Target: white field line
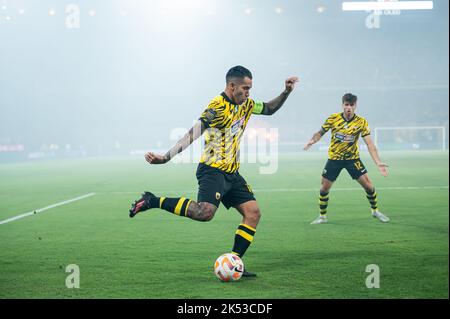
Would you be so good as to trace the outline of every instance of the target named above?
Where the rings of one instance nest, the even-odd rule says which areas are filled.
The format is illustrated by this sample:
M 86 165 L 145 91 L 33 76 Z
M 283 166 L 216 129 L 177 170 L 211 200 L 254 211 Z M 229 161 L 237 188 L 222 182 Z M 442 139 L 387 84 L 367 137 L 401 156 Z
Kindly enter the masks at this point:
M 398 187 L 376 187 L 376 190 L 422 190 L 445 189 L 449 189 L 449 186 L 400 186 Z M 253 189 L 254 193 L 269 192 L 316 192 L 319 190 L 320 186 L 316 188 L 284 188 L 262 189 Z M 174 194 L 193 193 L 197 193 L 197 190 L 191 190 L 167 191 L 155 191 L 154 193 Z M 352 191 L 363 190 L 363 187 L 354 187 L 350 188 L 332 188 L 331 191 Z M 115 192 L 97 193 L 100 194 L 140 194 L 139 191 L 132 192 L 128 191 L 124 192 Z
M 90 193 L 75 198 L 64 201 L 57 203 L 51 205 L 46 207 L 37 209 L 30 212 L 25 213 L 2 221 L 0 221 L 0 225 L 4 224 L 23 218 L 48 210 L 53 208 L 71 203 L 88 197 L 94 196 L 97 193 Z

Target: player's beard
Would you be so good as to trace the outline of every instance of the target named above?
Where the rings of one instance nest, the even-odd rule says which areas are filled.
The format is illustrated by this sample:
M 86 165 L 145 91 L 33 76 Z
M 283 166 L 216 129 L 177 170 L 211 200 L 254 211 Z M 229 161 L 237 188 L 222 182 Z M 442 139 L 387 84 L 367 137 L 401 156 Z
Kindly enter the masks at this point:
M 237 103 L 237 105 L 240 105 L 244 103 L 247 99 L 245 96 L 244 92 L 243 94 L 239 94 L 233 99 L 235 99 L 235 103 Z

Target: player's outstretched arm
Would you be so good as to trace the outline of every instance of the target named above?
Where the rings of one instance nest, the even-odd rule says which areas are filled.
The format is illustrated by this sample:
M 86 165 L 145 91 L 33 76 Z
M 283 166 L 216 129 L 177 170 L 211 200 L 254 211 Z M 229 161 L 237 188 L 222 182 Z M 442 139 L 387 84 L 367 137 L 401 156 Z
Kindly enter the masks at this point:
M 388 165 L 382 162 L 378 154 L 377 148 L 376 147 L 369 135 L 362 137 L 365 142 L 368 148 L 368 150 L 372 158 L 381 174 L 386 177 L 388 176 Z
M 319 141 L 326 132 L 322 129 L 321 130 L 314 134 L 312 138 L 310 140 L 304 147 L 303 149 L 306 151 L 310 149 L 312 145 L 313 145 Z
M 189 131 L 189 132 L 182 137 L 165 155 L 161 155 L 150 152 L 146 153 L 145 156 L 146 161 L 150 164 L 164 164 L 168 162 L 175 156 L 183 151 L 187 148 L 197 139 L 202 135 L 206 128 L 202 122 L 198 121 Z
M 283 105 L 295 87 L 295 83 L 299 82 L 299 78 L 297 77 L 289 77 L 285 82 L 285 90 L 277 97 L 269 102 L 264 103 L 264 109 L 262 113 L 264 115 L 271 115 L 278 111 Z

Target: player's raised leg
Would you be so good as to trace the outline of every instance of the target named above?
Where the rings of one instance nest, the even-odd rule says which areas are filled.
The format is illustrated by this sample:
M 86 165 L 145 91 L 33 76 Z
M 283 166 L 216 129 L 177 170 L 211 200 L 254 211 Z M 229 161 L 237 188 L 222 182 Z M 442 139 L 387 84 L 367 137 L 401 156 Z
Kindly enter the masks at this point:
M 256 232 L 256 228 L 260 220 L 261 216 L 261 212 L 256 201 L 257 200 L 251 200 L 235 207 L 243 217 L 241 222 L 235 234 L 235 238 L 232 253 L 237 255 L 242 258 L 249 247 L 253 241 Z M 243 277 L 252 277 L 256 276 L 256 274 L 244 270 Z
M 358 183 L 363 187 L 366 193 L 366 196 L 370 203 L 373 217 L 376 218 L 382 222 L 386 223 L 390 221 L 390 219 L 379 211 L 378 208 L 378 198 L 377 193 L 368 175 L 369 174 L 364 174 L 357 179 Z
M 320 213 L 318 217 L 310 224 L 319 224 L 326 223 L 327 221 L 327 211 L 329 199 L 329 193 L 331 188 L 334 182 L 324 177 L 322 177 L 322 183 L 319 196 L 319 209 Z
M 187 199 L 183 197 L 179 198 L 174 198 L 158 197 L 149 192 L 145 192 L 140 199 L 134 202 L 130 210 L 130 217 L 133 217 L 137 214 L 144 211 L 157 208 L 162 209 L 179 216 L 186 217 L 199 221 L 209 221 L 213 218 L 217 208 L 215 205 L 208 203 L 198 203 L 192 200 Z

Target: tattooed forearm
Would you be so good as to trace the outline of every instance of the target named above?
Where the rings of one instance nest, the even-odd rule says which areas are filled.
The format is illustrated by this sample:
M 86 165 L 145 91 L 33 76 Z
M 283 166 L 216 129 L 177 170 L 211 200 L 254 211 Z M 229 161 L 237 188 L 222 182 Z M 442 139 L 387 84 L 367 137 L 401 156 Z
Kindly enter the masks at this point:
M 274 99 L 264 104 L 265 105 L 263 114 L 267 115 L 271 115 L 277 112 L 283 105 L 287 99 L 290 93 L 286 90 Z
M 169 160 L 186 149 L 187 148 L 198 138 L 202 135 L 205 129 L 205 128 L 201 122 L 199 120 L 189 131 L 189 132 L 184 135 L 165 155 L 165 157 Z

